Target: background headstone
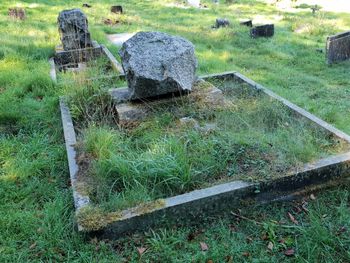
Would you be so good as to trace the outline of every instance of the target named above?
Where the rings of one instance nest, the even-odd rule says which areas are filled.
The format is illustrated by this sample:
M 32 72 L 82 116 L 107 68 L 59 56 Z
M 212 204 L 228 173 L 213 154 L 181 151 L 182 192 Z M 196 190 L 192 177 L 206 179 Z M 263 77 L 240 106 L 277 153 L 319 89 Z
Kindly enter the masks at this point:
M 181 37 L 173 36 L 159 32 L 140 32 L 124 43 L 119 53 L 122 60 L 122 64 L 126 77 L 131 95 L 131 99 L 139 99 L 159 96 L 171 93 L 177 93 L 183 91 L 190 91 L 196 79 L 195 73 L 197 66 L 197 61 L 194 51 L 194 45 L 187 40 Z
M 253 25 L 252 20 L 242 20 L 241 22 L 240 20 L 240 25 L 249 26 L 247 27 L 252 27 Z
M 326 50 L 327 63 L 329 64 L 350 59 L 350 31 L 348 31 L 332 36 L 327 37 Z
M 24 9 L 22 8 L 9 8 L 8 12 L 8 16 L 9 16 L 16 19 L 24 20 L 26 18 L 26 14 Z
M 250 30 L 250 34 L 252 38 L 263 37 L 272 37 L 274 34 L 274 24 L 266 24 L 268 25 L 263 25 L 254 27 Z
M 59 31 L 63 47 L 63 49 L 67 51 L 69 50 L 80 49 L 90 47 L 92 47 L 92 44 L 90 34 L 88 30 L 88 21 L 84 13 L 79 9 L 74 9 L 70 10 L 65 10 L 59 13 L 58 19 Z
M 217 18 L 216 21 L 215 28 L 226 27 L 230 25 L 230 21 L 228 19 L 224 18 Z
M 123 13 L 123 9 L 122 6 L 118 5 L 114 6 L 111 7 L 111 11 L 112 13 L 121 14 Z

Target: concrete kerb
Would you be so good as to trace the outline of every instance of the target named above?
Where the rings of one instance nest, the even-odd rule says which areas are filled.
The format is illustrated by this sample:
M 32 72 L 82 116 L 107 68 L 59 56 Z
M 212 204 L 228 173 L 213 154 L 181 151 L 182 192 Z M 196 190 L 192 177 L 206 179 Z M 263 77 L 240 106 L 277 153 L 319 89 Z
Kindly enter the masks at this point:
M 94 56 L 104 55 L 109 61 L 113 69 L 117 74 L 118 75 L 106 76 L 101 76 L 97 78 L 91 79 L 88 80 L 92 80 L 103 79 L 114 78 L 124 80 L 125 76 L 124 71 L 121 65 L 109 50 L 108 48 L 103 45 L 94 44 L 99 46 L 97 47 L 86 49 L 86 53 L 90 50 L 102 50 L 98 52 L 94 52 L 97 54 L 93 55 Z M 49 59 L 50 69 L 50 76 L 53 82 L 57 84 L 57 69 L 61 66 L 56 63 L 54 58 L 53 57 Z M 71 51 L 67 52 L 64 53 L 70 54 L 75 52 L 76 51 Z M 82 50 L 77 50 L 76 52 L 80 52 Z M 76 57 L 76 55 L 73 56 Z
M 193 191 L 180 195 L 163 199 L 162 205 L 142 212 L 137 206 L 120 212 L 121 216 L 115 221 L 110 224 L 97 233 L 102 237 L 111 238 L 118 238 L 124 233 L 148 229 L 159 225 L 165 222 L 184 223 L 190 223 L 197 220 L 193 220 L 205 215 L 215 214 L 230 209 L 234 209 L 240 206 L 248 200 L 255 202 L 267 202 L 284 199 L 284 197 L 314 189 L 316 187 L 321 188 L 331 183 L 337 184 L 350 173 L 350 152 L 325 158 L 313 163 L 307 164 L 301 170 L 297 170 L 290 174 L 284 177 L 261 183 L 253 183 L 237 181 L 221 184 L 207 188 Z M 90 201 L 89 197 L 79 192 L 76 175 L 79 168 L 75 160 L 76 154 L 74 147 L 76 142 L 74 129 L 71 117 L 62 97 L 60 103 L 64 131 L 74 200 L 77 212 L 83 207 L 89 205 Z M 350 143 L 350 136 L 339 130 L 308 112 L 237 72 L 224 72 L 226 73 L 208 75 L 200 77 L 201 79 L 234 77 L 249 84 L 253 88 L 261 90 L 268 95 L 281 102 L 292 110 L 320 126 L 336 136 Z M 86 231 L 82 226 L 78 226 L 79 231 Z

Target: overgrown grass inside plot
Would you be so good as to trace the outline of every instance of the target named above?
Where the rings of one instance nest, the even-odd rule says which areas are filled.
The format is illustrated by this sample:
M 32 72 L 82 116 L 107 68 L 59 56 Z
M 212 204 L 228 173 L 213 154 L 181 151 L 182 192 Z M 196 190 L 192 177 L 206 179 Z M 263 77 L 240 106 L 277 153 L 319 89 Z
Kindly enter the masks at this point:
M 160 103 L 150 103 L 151 113 L 135 127 L 124 129 L 100 119 L 98 113 L 96 120 L 85 121 L 85 128 L 78 124 L 80 128 L 79 161 L 85 165 L 81 170 L 81 179 L 88 184 L 87 189 L 93 201 L 108 210 L 118 208 L 126 208 L 142 202 L 168 197 L 226 182 L 240 179 L 248 181 L 265 181 L 286 175 L 297 168 L 301 168 L 304 164 L 345 150 L 346 145 L 309 121 L 298 116 L 279 102 L 243 83 L 232 80 L 218 81 L 213 79 L 213 83 L 223 91 L 225 101 L 218 106 L 203 100 L 205 91 L 213 87 L 212 84 L 199 82 L 192 94 Z M 108 101 L 108 95 L 98 94 L 99 99 L 106 95 L 102 109 L 98 104 L 90 106 L 94 112 L 103 113 L 111 105 Z M 105 116 L 113 117 L 113 113 L 109 110 Z M 80 115 L 77 120 L 84 121 L 84 116 Z M 78 92 L 79 101 L 85 101 Z M 75 105 L 73 100 L 70 104 L 74 110 Z M 88 119 L 92 114 L 85 115 Z
M 71 83 L 83 85 L 90 81 L 97 80 L 104 80 L 111 85 L 110 79 L 117 78 L 117 72 L 113 69 L 111 64 L 107 57 L 101 55 L 99 58 L 85 62 L 81 62 L 73 63 L 66 65 L 62 66 L 61 70 L 57 70 L 57 81 L 63 84 L 67 83 Z

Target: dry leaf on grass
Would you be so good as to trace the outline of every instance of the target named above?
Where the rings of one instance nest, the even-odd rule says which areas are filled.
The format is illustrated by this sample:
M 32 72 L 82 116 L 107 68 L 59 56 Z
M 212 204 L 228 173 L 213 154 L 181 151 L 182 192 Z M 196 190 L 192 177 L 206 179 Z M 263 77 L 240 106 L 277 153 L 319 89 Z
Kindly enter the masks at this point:
M 295 224 L 298 225 L 298 222 L 291 213 L 288 212 L 288 216 L 291 221 Z
M 148 248 L 141 247 L 137 247 L 137 249 L 139 256 L 142 256 L 147 249 Z
M 293 249 L 288 249 L 284 251 L 284 255 L 287 256 L 294 256 L 295 254 L 295 250 Z
M 207 251 L 209 249 L 208 245 L 204 242 L 200 242 L 200 246 L 202 251 Z
M 272 242 L 270 241 L 268 244 L 267 249 L 268 247 L 268 250 L 272 251 L 274 246 Z

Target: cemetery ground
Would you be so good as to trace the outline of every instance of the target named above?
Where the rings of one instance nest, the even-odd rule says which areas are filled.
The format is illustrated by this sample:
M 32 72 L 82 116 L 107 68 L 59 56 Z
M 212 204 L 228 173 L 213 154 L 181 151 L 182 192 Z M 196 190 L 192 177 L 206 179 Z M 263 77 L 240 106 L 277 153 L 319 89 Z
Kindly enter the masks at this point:
M 220 217 L 210 218 L 194 227 L 183 227 L 165 228 L 124 237 L 116 241 L 85 238 L 74 229 L 74 211 L 58 103 L 59 96 L 74 94 L 74 86 L 55 84 L 50 80 L 48 59 L 53 55 L 55 45 L 59 43 L 56 20 L 60 10 L 82 6 L 83 2 L 63 1 L 39 1 L 35 4 L 24 2 L 20 6 L 26 9 L 26 20 L 17 21 L 7 17 L 7 10 L 15 5 L 13 1 L 3 1 L 0 10 L 0 228 L 0 262 L 50 261 L 115 262 L 132 261 L 171 262 L 279 262 L 283 261 L 298 262 L 349 262 L 349 234 L 350 220 L 348 184 L 317 193 L 295 202 L 252 206 Z M 111 1 L 100 1 L 83 10 L 88 17 L 92 38 L 106 45 L 116 56 L 117 48 L 108 43 L 105 34 L 146 30 L 162 31 L 185 37 L 194 43 L 199 61 L 199 75 L 236 70 L 246 75 L 347 133 L 350 133 L 349 96 L 349 61 L 329 66 L 325 64 L 324 50 L 326 36 L 347 30 L 350 25 L 349 14 L 325 12 L 321 10 L 313 14 L 310 9 L 298 8 L 288 12 L 278 11 L 273 5 L 258 1 L 241 0 L 231 3 L 216 5 L 207 0 L 208 9 L 181 8 L 183 1 L 120 1 L 126 14 L 113 16 L 110 12 Z M 251 18 L 262 21 L 268 20 L 275 23 L 275 36 L 270 39 L 250 39 L 248 28 L 239 25 L 239 18 Z M 101 133 L 99 138 L 105 138 L 105 148 L 98 149 L 100 154 L 108 152 L 110 144 L 108 130 L 96 128 L 90 132 L 90 142 L 94 143 L 94 136 Z M 211 28 L 217 17 L 225 17 L 231 20 L 231 27 L 216 29 Z M 107 18 L 118 22 L 113 26 L 103 23 Z M 160 121 L 169 121 L 165 115 Z M 321 153 L 317 152 L 310 153 L 316 156 Z

